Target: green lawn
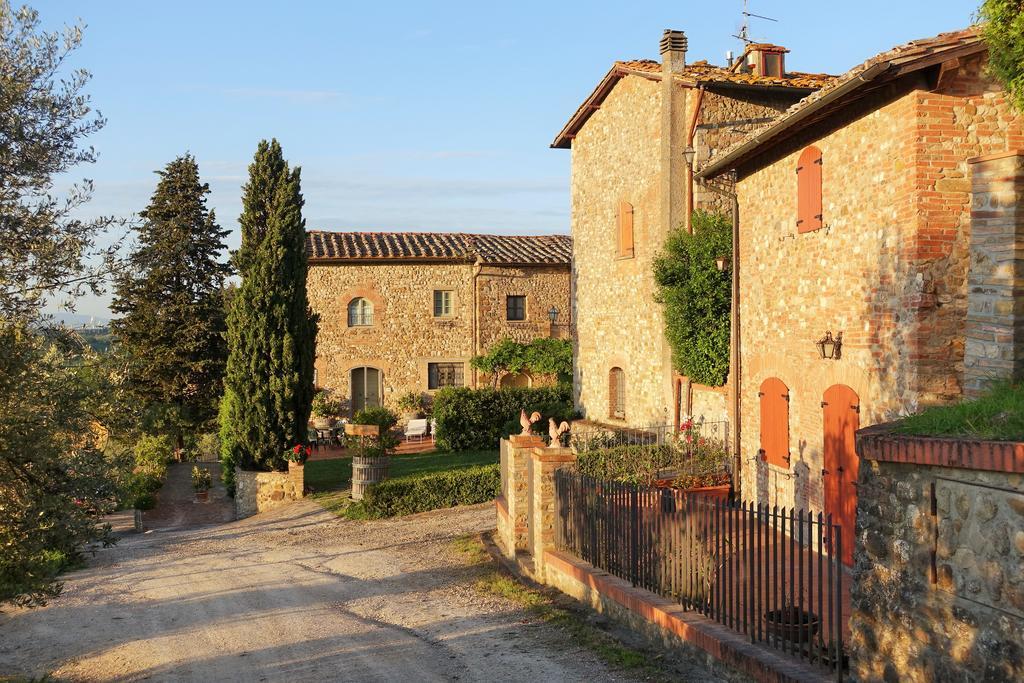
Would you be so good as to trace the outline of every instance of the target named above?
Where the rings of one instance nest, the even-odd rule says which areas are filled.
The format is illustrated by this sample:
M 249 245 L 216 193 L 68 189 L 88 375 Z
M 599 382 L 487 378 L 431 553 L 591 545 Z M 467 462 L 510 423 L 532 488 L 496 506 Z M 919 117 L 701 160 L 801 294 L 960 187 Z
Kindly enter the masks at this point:
M 455 453 L 436 453 L 397 455 L 392 457 L 389 472 L 389 478 L 396 478 L 499 462 L 499 455 L 497 450 L 486 451 L 467 451 Z M 352 470 L 351 456 L 337 459 L 313 461 L 307 463 L 305 469 L 305 483 L 317 493 L 324 493 L 349 488 Z
M 1001 383 L 995 386 L 987 393 L 979 398 L 948 406 L 930 408 L 901 420 L 896 427 L 897 433 L 925 436 L 964 436 L 989 440 L 1024 441 L 1024 384 Z

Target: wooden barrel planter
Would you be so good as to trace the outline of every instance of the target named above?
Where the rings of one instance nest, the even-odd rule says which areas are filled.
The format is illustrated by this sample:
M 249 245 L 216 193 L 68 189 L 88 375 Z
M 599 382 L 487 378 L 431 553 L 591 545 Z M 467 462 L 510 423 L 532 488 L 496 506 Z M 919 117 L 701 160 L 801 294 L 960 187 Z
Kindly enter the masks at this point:
M 352 499 L 357 501 L 363 499 L 366 490 L 370 485 L 378 483 L 386 479 L 390 460 L 389 456 L 380 456 L 370 457 L 354 456 L 352 463 Z

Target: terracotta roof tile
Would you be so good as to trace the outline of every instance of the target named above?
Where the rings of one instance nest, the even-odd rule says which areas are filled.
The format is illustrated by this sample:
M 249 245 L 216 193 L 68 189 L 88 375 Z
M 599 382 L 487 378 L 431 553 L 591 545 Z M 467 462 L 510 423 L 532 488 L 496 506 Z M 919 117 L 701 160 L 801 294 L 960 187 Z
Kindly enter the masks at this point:
M 478 262 L 482 264 L 567 265 L 571 262 L 572 240 L 568 235 L 554 235 L 534 236 L 423 232 L 344 232 L 308 231 L 307 236 L 307 251 L 312 262 L 342 260 L 407 260 L 412 259 Z
M 892 69 L 913 67 L 915 63 L 923 65 L 941 58 L 945 53 L 973 47 L 984 49 L 979 26 L 972 26 L 959 31 L 943 33 L 929 38 L 914 40 L 873 56 L 840 76 L 833 79 L 820 89 L 808 95 L 777 116 L 772 121 L 750 131 L 748 135 L 716 155 L 708 165 L 709 171 L 718 163 L 740 148 L 745 146 L 754 138 L 764 135 L 774 128 L 782 126 L 789 118 L 830 94 L 838 88 L 854 80 L 873 67 L 882 65 Z

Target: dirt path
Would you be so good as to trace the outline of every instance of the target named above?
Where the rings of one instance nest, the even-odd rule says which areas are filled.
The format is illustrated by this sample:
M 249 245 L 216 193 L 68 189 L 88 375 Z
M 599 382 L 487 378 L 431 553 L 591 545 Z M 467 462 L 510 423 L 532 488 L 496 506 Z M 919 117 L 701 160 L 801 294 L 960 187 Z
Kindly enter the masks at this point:
M 195 463 L 188 462 L 170 464 L 164 484 L 156 494 L 156 504 L 153 509 L 144 511 L 142 515 L 144 529 L 165 529 L 186 528 L 226 522 L 234 520 L 234 505 L 221 480 L 221 465 L 217 463 Z M 208 502 L 196 502 L 191 479 L 192 465 L 207 469 L 211 473 L 212 487 L 208 494 Z
M 40 675 L 49 672 L 59 679 L 82 680 L 302 681 L 307 680 L 382 681 L 606 681 L 627 679 L 547 625 L 535 624 L 514 604 L 481 593 L 472 586 L 479 572 L 451 543 L 460 535 L 493 527 L 493 505 L 484 505 L 368 523 L 336 520 L 308 500 L 275 512 L 217 527 L 126 536 L 116 548 L 102 551 L 87 569 L 68 575 L 64 594 L 47 608 L 0 613 L 0 674 Z

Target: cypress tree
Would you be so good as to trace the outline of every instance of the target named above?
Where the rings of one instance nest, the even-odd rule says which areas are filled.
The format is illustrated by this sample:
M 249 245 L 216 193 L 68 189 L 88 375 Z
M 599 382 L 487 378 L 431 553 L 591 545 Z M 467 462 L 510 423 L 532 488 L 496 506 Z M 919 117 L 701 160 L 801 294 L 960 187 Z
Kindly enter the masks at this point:
M 230 484 L 234 468 L 284 469 L 283 451 L 292 445 L 305 442 L 313 392 L 313 361 L 317 321 L 310 309 L 306 293 L 307 261 L 299 168 L 289 169 L 278 141 L 261 141 L 249 170 L 249 181 L 243 189 L 243 212 L 239 219 L 243 243 L 234 258 L 242 280 L 232 299 L 228 320 L 229 354 L 221 414 L 222 459 L 226 478 Z
M 206 207 L 209 186 L 200 180 L 198 165 L 190 154 L 171 161 L 162 172 L 149 205 L 140 215 L 143 221 L 137 228 L 137 246 L 128 259 L 128 269 L 117 279 L 112 310 L 121 316 L 112 321 L 112 330 L 118 343 L 118 352 L 125 355 L 129 392 L 152 413 L 163 413 L 164 429 L 173 433 L 181 449 L 184 431 L 196 428 L 215 417 L 216 399 L 221 393 L 227 354 L 223 288 L 231 266 L 220 261 L 227 232 L 218 226 L 214 212 Z

